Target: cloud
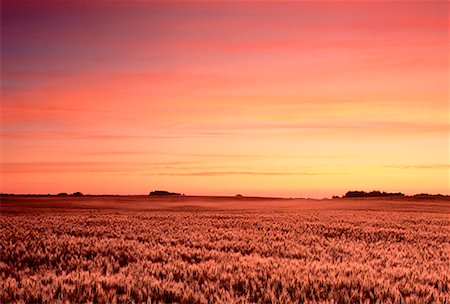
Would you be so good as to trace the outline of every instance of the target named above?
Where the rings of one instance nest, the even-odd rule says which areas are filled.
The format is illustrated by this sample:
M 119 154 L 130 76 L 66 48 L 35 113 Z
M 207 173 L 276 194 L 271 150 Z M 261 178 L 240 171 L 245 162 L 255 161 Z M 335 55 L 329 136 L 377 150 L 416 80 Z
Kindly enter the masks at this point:
M 186 125 L 186 129 L 203 129 L 208 131 L 198 132 L 202 135 L 225 135 L 238 134 L 246 131 L 275 130 L 295 130 L 304 129 L 327 130 L 346 130 L 358 132 L 374 131 L 376 132 L 380 130 L 384 132 L 389 131 L 406 133 L 417 132 L 448 132 L 450 125 L 446 123 L 407 121 L 359 120 L 349 119 L 345 121 L 326 121 L 322 120 L 318 121 L 293 122 L 283 121 L 274 122 L 260 121 L 253 122 L 239 121 L 203 124 L 198 124 Z
M 319 175 L 321 174 L 310 172 L 268 172 L 246 171 L 204 171 L 203 172 L 199 172 L 177 173 L 157 173 L 153 174 L 151 173 L 148 175 L 179 176 L 215 176 L 236 175 L 249 175 L 272 176 L 276 176 L 299 175 Z
M 388 168 L 405 169 L 448 169 L 450 168 L 450 164 L 422 164 L 420 165 L 386 165 L 381 167 L 385 167 Z
M 11 139 L 20 139 L 27 140 L 34 139 L 38 140 L 47 139 L 72 139 L 95 140 L 123 140 L 146 139 L 167 139 L 186 138 L 186 135 L 144 135 L 122 134 L 103 134 L 83 132 L 70 132 L 58 131 L 54 130 L 56 131 L 46 132 L 2 132 L 0 136 L 4 138 Z
M 1 171 L 4 173 L 84 173 L 104 175 L 153 176 L 221 176 L 241 175 L 258 176 L 311 176 L 334 175 L 342 175 L 341 173 L 327 172 L 301 171 L 303 172 L 285 170 L 275 171 L 263 171 L 253 170 L 248 166 L 233 166 L 233 168 L 241 170 L 227 170 L 231 166 L 219 165 L 208 165 L 203 161 L 197 159 L 190 161 L 145 162 L 121 161 L 70 161 L 40 162 L 4 162 L 0 164 Z
M 144 170 L 162 170 L 166 169 L 177 168 L 182 165 L 192 164 L 196 162 L 188 161 L 149 162 L 117 161 L 63 161 L 45 162 L 32 161 L 28 162 L 1 162 L 0 167 L 2 173 L 104 173 L 113 174 L 119 172 L 141 172 Z

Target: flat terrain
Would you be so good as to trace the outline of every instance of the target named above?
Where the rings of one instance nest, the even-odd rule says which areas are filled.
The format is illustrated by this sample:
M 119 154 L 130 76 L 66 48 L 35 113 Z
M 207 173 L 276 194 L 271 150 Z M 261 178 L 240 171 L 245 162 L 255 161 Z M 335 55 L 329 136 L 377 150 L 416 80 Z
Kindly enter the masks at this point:
M 318 302 L 358 303 L 363 302 L 449 303 L 450 200 L 446 199 L 421 200 L 408 198 L 375 199 L 293 200 L 248 198 L 115 196 L 107 197 L 37 197 L 1 196 L 0 237 L 0 302 L 128 302 L 232 303 L 261 302 L 265 303 Z

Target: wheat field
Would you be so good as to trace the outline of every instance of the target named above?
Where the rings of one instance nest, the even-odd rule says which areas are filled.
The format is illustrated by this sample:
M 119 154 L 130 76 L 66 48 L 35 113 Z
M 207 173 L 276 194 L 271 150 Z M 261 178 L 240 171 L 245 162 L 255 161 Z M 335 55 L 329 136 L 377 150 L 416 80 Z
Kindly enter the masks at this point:
M 354 303 L 450 303 L 449 254 L 450 201 L 446 199 L 421 200 L 412 198 L 307 200 L 196 197 L 156 198 L 141 196 L 117 197 L 44 197 L 6 196 L 1 198 L 0 238 L 0 303 L 86 303 Z

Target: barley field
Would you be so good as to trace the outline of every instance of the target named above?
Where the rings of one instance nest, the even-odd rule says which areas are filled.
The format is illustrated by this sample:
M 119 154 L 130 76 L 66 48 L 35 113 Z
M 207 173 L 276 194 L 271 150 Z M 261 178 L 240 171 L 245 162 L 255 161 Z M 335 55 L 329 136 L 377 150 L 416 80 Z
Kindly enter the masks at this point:
M 429 200 L 412 198 L 305 200 L 210 197 L 165 197 L 159 198 L 143 196 L 99 197 L 44 197 L 6 196 L 1 198 L 0 237 L 0 303 L 86 303 L 372 303 L 450 303 L 450 255 L 450 201 L 446 198 Z

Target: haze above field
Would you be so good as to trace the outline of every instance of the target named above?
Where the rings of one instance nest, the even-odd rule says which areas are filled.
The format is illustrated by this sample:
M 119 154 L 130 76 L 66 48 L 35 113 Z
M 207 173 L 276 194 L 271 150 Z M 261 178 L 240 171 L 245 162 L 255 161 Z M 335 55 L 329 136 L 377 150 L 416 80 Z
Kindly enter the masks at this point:
M 220 211 L 246 210 L 248 211 L 257 210 L 261 212 L 296 212 L 300 210 L 322 210 L 326 211 L 339 210 L 379 211 L 384 213 L 389 212 L 416 212 L 445 214 L 449 212 L 450 197 L 439 197 L 424 199 L 411 197 L 405 198 L 360 198 L 331 200 L 305 199 L 301 198 L 293 199 L 250 197 L 243 198 L 203 196 L 169 197 L 134 196 L 93 196 L 71 197 L 39 196 L 3 196 L 1 204 L 1 211 L 2 215 L 15 214 L 29 214 L 39 210 L 43 212 L 62 212 L 72 210 L 86 212 L 96 210 L 115 211 L 139 210 L 143 212 L 155 210 L 179 212 Z
M 82 192 L 96 194 L 141 194 L 157 188 L 202 195 L 234 195 L 320 198 L 343 194 L 350 189 L 366 190 L 381 189 L 389 192 L 449 194 L 449 26 L 449 3 L 445 1 L 329 2 L 268 3 L 99 1 L 1 1 L 2 102 L 1 107 L 1 192 L 34 193 Z

